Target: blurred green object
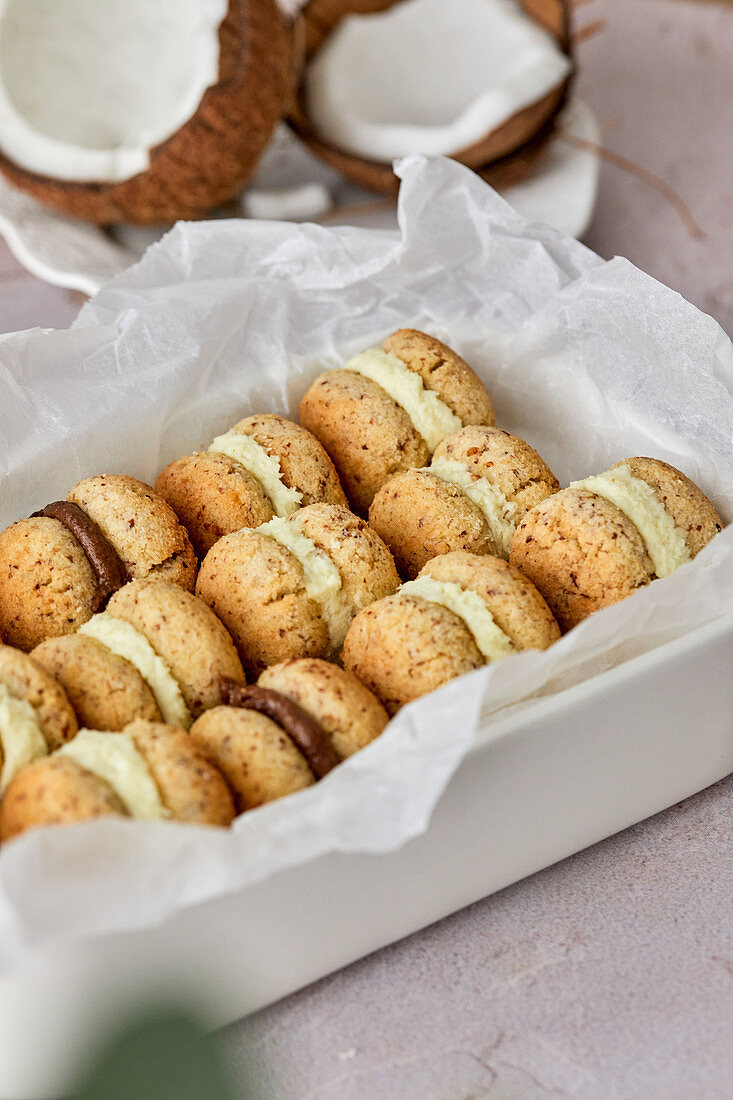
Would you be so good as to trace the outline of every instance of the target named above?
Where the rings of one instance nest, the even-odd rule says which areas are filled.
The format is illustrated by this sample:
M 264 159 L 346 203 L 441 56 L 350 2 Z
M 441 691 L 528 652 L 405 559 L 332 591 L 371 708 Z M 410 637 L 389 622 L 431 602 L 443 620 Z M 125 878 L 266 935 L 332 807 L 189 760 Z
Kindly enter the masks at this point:
M 209 1034 L 187 1014 L 177 1010 L 146 1015 L 115 1035 L 97 1058 L 80 1091 L 76 1093 L 76 1100 L 201 1100 L 235 1100 L 235 1095 L 228 1077 L 216 1037 Z

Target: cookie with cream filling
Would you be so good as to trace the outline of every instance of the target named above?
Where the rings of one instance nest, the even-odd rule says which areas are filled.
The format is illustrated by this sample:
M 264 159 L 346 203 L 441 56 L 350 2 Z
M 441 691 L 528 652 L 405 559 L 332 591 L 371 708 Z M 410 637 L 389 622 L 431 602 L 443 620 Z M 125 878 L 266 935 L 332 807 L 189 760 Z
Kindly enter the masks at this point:
M 208 761 L 186 731 L 162 724 L 136 720 L 120 732 L 81 730 L 78 735 L 49 757 L 31 763 L 15 775 L 0 806 L 0 840 L 6 841 L 33 827 L 75 823 L 110 816 L 228 826 L 235 817 L 232 795 L 221 773 Z
M 439 444 L 429 465 L 422 469 L 404 471 L 393 476 L 377 493 L 369 509 L 369 522 L 389 547 L 403 576 L 414 578 L 430 558 L 456 550 L 489 554 L 507 559 L 516 525 L 528 509 L 560 488 L 557 479 L 536 451 L 522 439 L 496 427 L 474 425 L 462 429 Z
M 395 595 L 374 603 L 361 612 L 352 623 L 343 646 L 343 666 L 366 684 L 382 702 L 389 714 L 394 714 L 401 706 L 482 665 L 505 659 L 521 650 L 547 648 L 560 637 L 559 627 L 546 603 L 532 583 L 506 561 L 490 556 L 457 551 L 429 560 L 416 579 L 405 583 Z
M 347 501 L 332 462 L 317 439 L 304 428 L 276 414 L 260 414 L 240 420 L 231 430 L 216 437 L 206 451 L 182 457 L 169 464 L 156 481 L 156 490 L 173 508 L 188 531 L 198 555 L 202 558 L 220 537 L 244 527 L 254 528 L 275 517 L 285 517 L 301 507 L 320 502 L 346 506 Z
M 520 523 L 513 539 L 510 560 L 528 576 L 542 593 L 565 631 L 595 611 L 623 599 L 656 578 L 663 578 L 689 562 L 722 528 L 721 518 L 702 490 L 676 468 L 660 460 L 636 457 L 617 464 L 604 473 L 581 480 L 532 508 Z
M 78 727 L 75 713 L 61 685 L 39 664 L 28 655 L 12 647 L 0 645 L 0 796 L 1 798 L 15 774 L 26 765 L 59 747 L 75 736 Z
M 151 579 L 128 583 L 111 598 L 105 611 L 96 615 L 74 635 L 46 641 L 32 652 L 34 657 L 63 684 L 75 708 L 81 724 L 94 729 L 119 730 L 135 719 L 147 719 L 187 728 L 202 711 L 221 702 L 219 683 L 222 675 L 243 684 L 245 676 L 228 631 L 203 601 L 169 581 Z
M 457 353 L 435 338 L 416 330 L 402 329 L 389 336 L 381 346 L 367 349 L 347 362 L 343 368 L 321 374 L 310 387 L 300 404 L 300 422 L 319 439 L 333 460 L 354 509 L 365 515 L 376 492 L 392 474 L 404 469 L 424 467 L 442 440 L 468 424 L 495 424 L 491 400 L 477 375 Z
M 233 637 L 246 670 L 255 676 L 266 667 L 292 657 L 330 657 L 339 652 L 351 619 L 361 608 L 398 588 L 399 580 L 391 554 L 377 534 L 355 515 L 337 505 L 313 504 L 285 518 L 277 518 L 255 530 L 242 530 L 223 537 L 208 553 L 201 566 L 196 591 L 224 623 Z

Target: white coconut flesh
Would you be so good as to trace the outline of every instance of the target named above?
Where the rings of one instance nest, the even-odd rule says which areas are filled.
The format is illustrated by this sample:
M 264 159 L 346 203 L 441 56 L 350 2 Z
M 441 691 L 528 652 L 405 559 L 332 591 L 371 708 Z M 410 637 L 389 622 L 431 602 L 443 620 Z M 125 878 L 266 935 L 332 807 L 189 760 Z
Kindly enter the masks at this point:
M 341 150 L 383 163 L 410 153 L 450 155 L 473 146 L 521 110 L 538 101 L 563 82 L 571 65 L 553 37 L 525 14 L 515 0 L 407 0 L 382 14 L 346 17 L 308 67 L 305 91 L 308 116 L 318 135 Z
M 227 0 L 0 0 L 0 150 L 22 168 L 60 180 L 122 182 L 149 168 L 151 149 L 171 136 L 194 115 L 207 88 L 217 82 L 219 69 L 218 31 L 228 8 Z

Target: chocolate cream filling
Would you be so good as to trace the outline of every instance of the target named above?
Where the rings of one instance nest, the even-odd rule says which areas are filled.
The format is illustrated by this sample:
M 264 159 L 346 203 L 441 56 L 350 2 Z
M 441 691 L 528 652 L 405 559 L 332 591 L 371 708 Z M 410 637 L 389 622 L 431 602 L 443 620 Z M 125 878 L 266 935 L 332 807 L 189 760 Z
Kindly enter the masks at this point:
M 265 715 L 281 727 L 303 755 L 315 777 L 321 779 L 341 761 L 327 733 L 317 721 L 300 706 L 278 692 L 256 686 L 242 686 L 227 678 L 222 678 L 221 683 L 222 698 L 225 705 L 254 710 Z
M 32 517 L 46 517 L 54 519 L 63 524 L 78 541 L 88 560 L 96 578 L 96 591 L 93 609 L 95 613 L 104 607 L 110 597 L 127 582 L 127 573 L 124 564 L 115 550 L 96 523 L 76 503 L 57 501 L 51 503 L 41 510 L 33 513 Z

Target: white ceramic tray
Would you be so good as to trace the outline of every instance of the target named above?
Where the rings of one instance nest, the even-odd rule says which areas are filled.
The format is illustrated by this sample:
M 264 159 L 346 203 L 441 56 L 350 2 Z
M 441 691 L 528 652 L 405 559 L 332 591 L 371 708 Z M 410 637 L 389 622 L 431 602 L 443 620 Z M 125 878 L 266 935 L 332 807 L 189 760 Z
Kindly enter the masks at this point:
M 445 790 L 427 832 L 392 855 L 329 855 L 266 882 L 250 893 L 245 906 L 237 895 L 189 909 L 163 927 L 38 953 L 26 970 L 0 981 L 0 1095 L 9 1098 L 57 1096 L 72 1085 L 81 1052 L 93 1050 L 95 1041 L 121 1015 L 156 998 L 179 997 L 199 1008 L 213 1025 L 222 1025 L 275 1000 L 478 899 L 649 816 L 707 786 L 733 770 L 730 715 L 733 710 L 733 617 L 728 617 L 488 726 Z

